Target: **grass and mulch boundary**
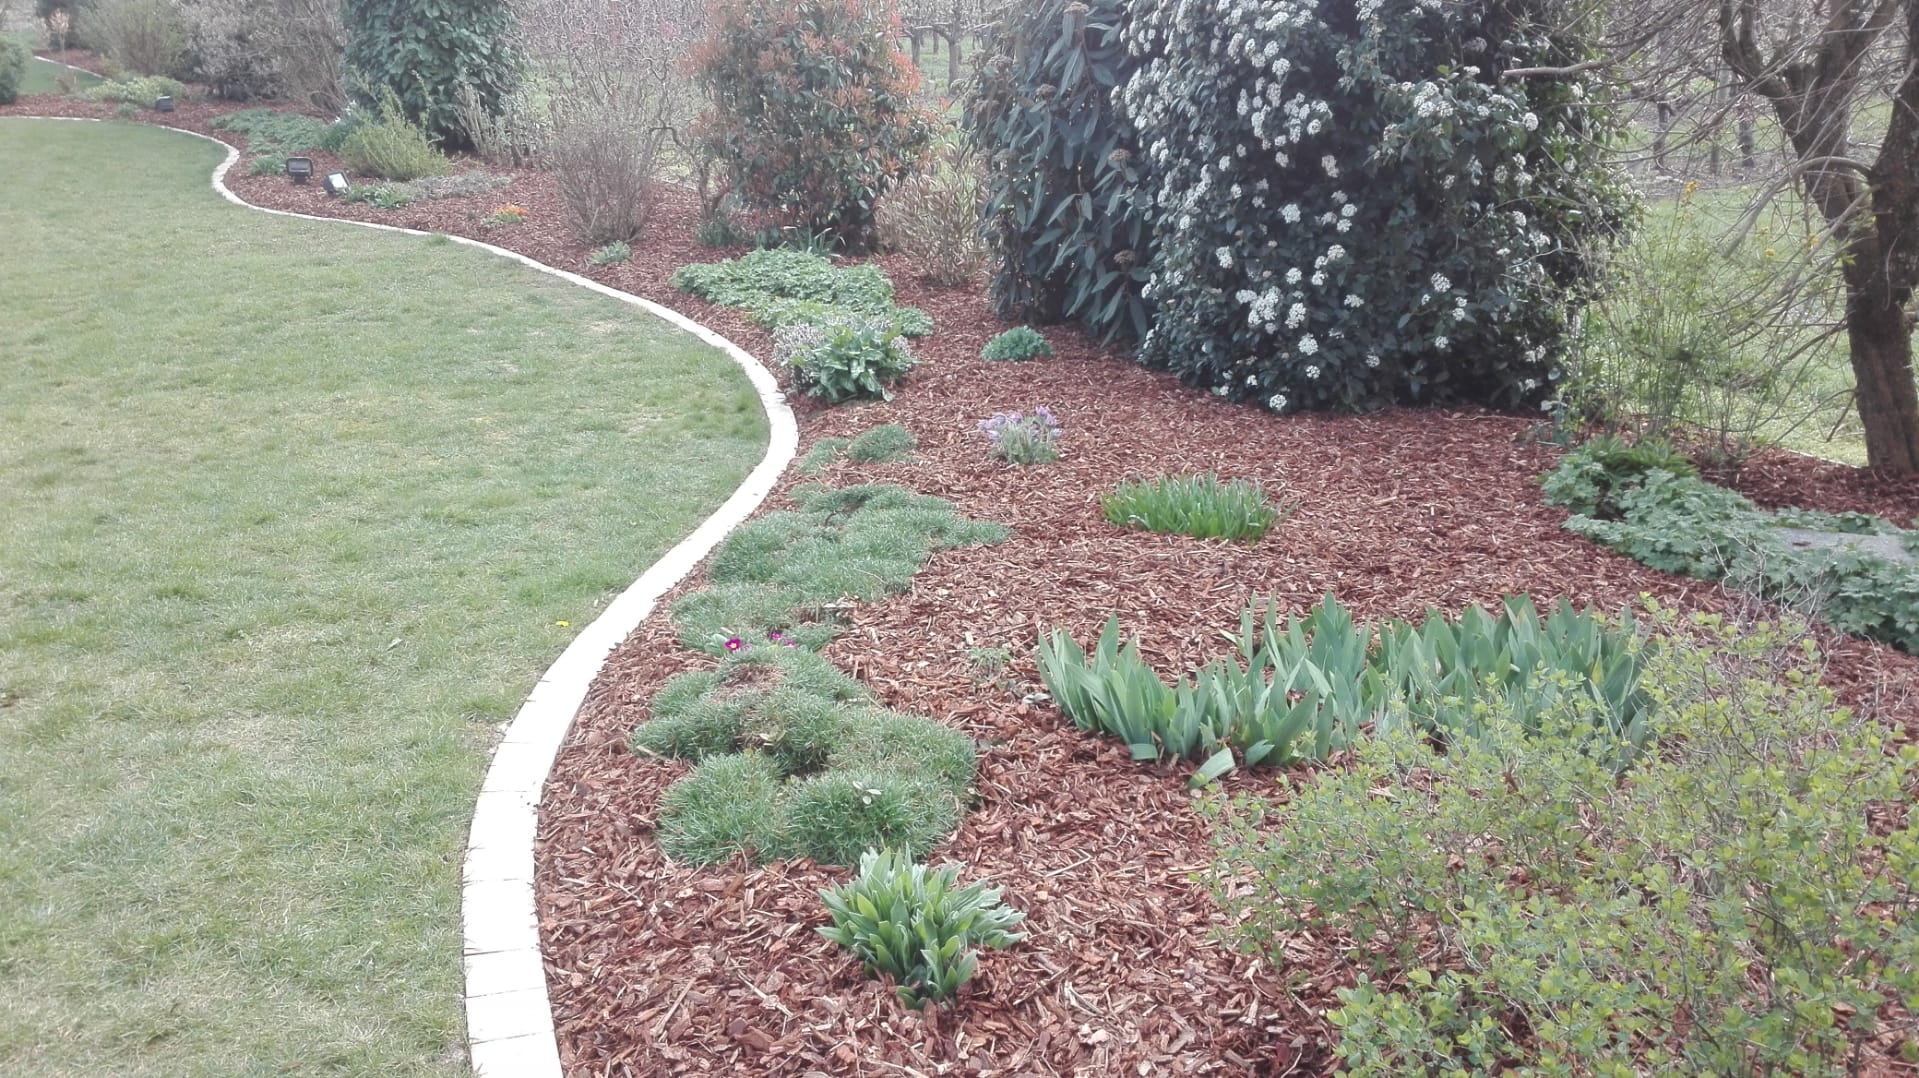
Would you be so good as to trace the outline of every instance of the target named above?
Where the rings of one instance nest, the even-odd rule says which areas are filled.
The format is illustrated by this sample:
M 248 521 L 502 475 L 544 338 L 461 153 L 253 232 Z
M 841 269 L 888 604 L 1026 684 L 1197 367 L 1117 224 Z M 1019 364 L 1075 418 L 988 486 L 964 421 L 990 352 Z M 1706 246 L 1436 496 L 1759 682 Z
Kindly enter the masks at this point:
M 893 422 L 911 430 L 919 447 L 907 462 L 830 462 L 814 480 L 895 482 L 955 501 L 963 514 L 1012 526 L 1008 543 L 937 554 L 902 596 L 854 607 L 826 656 L 859 675 L 885 707 L 937 716 L 982 744 L 977 806 L 931 861 L 962 860 L 1027 913 L 1028 941 L 990 957 L 953 1012 L 910 1012 L 811 929 L 825 920 L 814 891 L 844 877 L 806 862 L 696 870 L 667 862 L 654 839 L 661 798 L 687 765 L 635 756 L 626 743 L 660 684 L 713 661 L 683 649 L 666 617 L 651 618 L 608 660 L 547 785 L 539 847 L 542 931 L 562 1053 L 573 1073 L 886 1073 L 985 1068 L 1020 1073 L 1316 1073 L 1329 1068 L 1333 1033 L 1321 1014 L 1352 974 L 1325 942 L 1300 936 L 1280 971 L 1209 940 L 1222 914 L 1188 878 L 1211 858 L 1206 825 L 1193 810 L 1183 768 L 1133 764 L 1123 748 L 1078 732 L 1034 694 L 1033 640 L 1060 625 L 1087 639 L 1115 613 L 1161 671 L 1189 670 L 1218 653 L 1218 636 L 1252 595 L 1301 611 L 1329 592 L 1361 617 L 1418 616 L 1428 604 L 1451 611 L 1520 591 L 1618 610 L 1648 594 L 1685 609 L 1720 608 L 1723 594 L 1598 550 L 1561 529 L 1564 514 L 1543 505 L 1536 479 L 1556 458 L 1526 420 L 1462 410 L 1409 410 L 1364 417 L 1275 417 L 1215 402 L 1070 332 L 1051 331 L 1056 359 L 1014 366 L 981 362 L 978 349 L 1001 327 L 975 291 L 925 288 L 903 258 L 881 258 L 903 302 L 929 310 L 939 327 L 896 400 L 805 415 L 802 448 Z M 1256 481 L 1298 503 L 1296 512 L 1259 543 L 1245 546 L 1123 531 L 1100 516 L 1098 495 L 1123 478 L 1203 471 Z M 739 314 L 672 291 L 673 268 L 738 253 L 695 245 L 692 201 L 671 192 L 632 262 L 582 272 L 673 307 L 767 356 L 769 337 Z M 1745 472 L 1755 497 L 1909 519 L 1919 508 L 1919 487 L 1783 454 L 1762 454 Z M 1874 704 L 1910 734 L 1918 662 L 1883 647 L 1828 636 L 1829 677 L 1853 703 Z M 235 183 L 243 197 L 283 208 L 450 231 L 475 230 L 481 206 L 434 202 L 385 214 L 265 177 Z M 975 424 L 987 415 L 1046 404 L 1065 425 L 1062 462 L 1020 470 L 990 460 Z M 482 236 L 555 265 L 584 267 L 587 250 L 566 237 L 549 180 L 526 172 L 509 189 L 530 220 Z M 1282 800 L 1302 772 L 1229 775 L 1226 788 Z

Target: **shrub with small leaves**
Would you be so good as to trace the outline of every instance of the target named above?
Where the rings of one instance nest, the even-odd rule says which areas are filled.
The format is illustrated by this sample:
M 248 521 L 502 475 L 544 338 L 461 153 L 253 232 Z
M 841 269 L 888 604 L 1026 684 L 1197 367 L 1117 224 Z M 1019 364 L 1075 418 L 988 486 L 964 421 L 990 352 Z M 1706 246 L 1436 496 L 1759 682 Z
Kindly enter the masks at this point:
M 371 87 L 376 102 L 392 97 L 393 112 L 421 130 L 424 136 L 460 147 L 468 137 L 459 100 L 462 89 L 474 96 L 485 114 L 497 115 L 517 80 L 520 58 L 513 45 L 516 34 L 515 19 L 507 0 L 436 0 L 432 4 L 406 0 L 344 0 L 347 66 Z
M 597 266 L 602 266 L 630 262 L 632 252 L 629 244 L 623 241 L 617 241 L 594 249 L 588 256 L 588 263 Z
M 18 99 L 32 55 L 31 49 L 24 40 L 10 34 L 0 33 L 0 105 L 11 105 Z
M 1187 535 L 1197 538 L 1225 538 L 1257 542 L 1284 514 L 1283 508 L 1268 501 L 1260 484 L 1237 479 L 1225 481 L 1211 473 L 1199 476 L 1173 476 L 1123 483 L 1100 501 L 1103 513 L 1112 523 L 1156 532 Z
M 1038 406 L 1031 413 L 1019 412 L 998 413 L 979 423 L 977 428 L 991 440 L 990 456 L 1017 465 L 1036 465 L 1059 460 L 1058 442 L 1063 430 L 1053 412 L 1045 406 Z
M 853 951 L 869 974 L 892 977 L 901 999 L 910 1006 L 950 999 L 977 969 L 977 947 L 1004 948 L 1026 937 L 1013 931 L 1024 919 L 1024 913 L 1003 906 L 1000 890 L 977 882 L 958 888 L 958 864 L 932 870 L 893 850 L 875 850 L 862 854 L 857 878 L 819 893 L 833 923 L 818 930 L 822 936 Z
M 1007 330 L 995 336 L 984 347 L 981 354 L 983 359 L 997 362 L 1030 360 L 1053 355 L 1052 347 L 1042 334 L 1030 327 L 1022 326 Z
M 377 119 L 360 121 L 342 142 L 339 153 L 349 170 L 356 175 L 403 181 L 444 174 L 450 170 L 450 162 L 431 142 L 426 132 L 405 115 L 396 96 L 389 91 L 379 99 Z
M 873 206 L 891 184 L 915 169 L 930 142 L 931 124 L 916 95 L 917 74 L 895 44 L 902 35 L 897 8 L 890 0 L 875 4 L 821 0 L 718 0 L 711 12 L 709 37 L 693 52 L 693 70 L 712 107 L 700 119 L 696 134 L 703 150 L 727 170 L 734 195 L 748 210 L 773 214 L 780 223 L 813 235 L 824 233 L 848 248 L 864 249 L 873 242 Z

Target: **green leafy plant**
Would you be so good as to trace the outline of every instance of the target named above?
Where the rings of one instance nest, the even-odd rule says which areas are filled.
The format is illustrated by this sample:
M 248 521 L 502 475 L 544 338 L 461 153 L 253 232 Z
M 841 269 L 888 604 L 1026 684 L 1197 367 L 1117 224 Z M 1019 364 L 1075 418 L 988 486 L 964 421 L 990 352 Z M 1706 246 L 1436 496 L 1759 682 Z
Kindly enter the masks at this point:
M 248 151 L 258 156 L 277 156 L 282 158 L 322 147 L 329 125 L 325 122 L 302 114 L 267 108 L 251 108 L 221 116 L 212 121 L 212 126 L 218 129 L 236 132 L 246 136 Z
M 1032 3 L 1002 5 L 988 22 L 965 104 L 965 127 L 974 152 L 988 168 L 982 226 L 992 251 L 990 298 L 1001 315 L 1047 323 L 1071 320 L 1104 337 L 1142 338 L 1151 326 L 1151 307 L 1143 293 L 1152 256 L 1152 206 L 1135 195 L 1144 162 L 1137 133 L 1116 102 L 1142 64 L 1127 48 L 1122 34 L 1132 5 L 1125 0 L 1038 0 Z
M 0 105 L 9 105 L 18 100 L 33 51 L 23 39 L 9 34 L 0 33 Z
M 617 241 L 594 249 L 589 255 L 587 260 L 591 265 L 600 266 L 624 263 L 630 261 L 632 252 L 630 247 L 625 241 Z
M 371 205 L 383 210 L 396 210 L 412 204 L 416 199 L 405 184 L 383 183 L 379 184 L 362 184 L 350 186 L 340 199 L 345 202 Z
M 1591 292 L 1605 252 L 1631 216 L 1635 201 L 1605 155 L 1623 120 L 1606 105 L 1607 82 L 1584 64 L 1594 46 L 1592 20 L 1564 19 L 1561 0 L 1499 0 L 1493 3 L 1298 6 L 1290 0 L 1149 0 L 1129 5 L 1119 39 L 1141 65 L 1113 98 L 1134 129 L 1143 175 L 1131 204 L 1150 214 L 1157 242 L 1145 291 L 1156 307 L 1137 358 L 1232 400 L 1259 402 L 1276 411 L 1368 408 L 1395 402 L 1462 400 L 1504 407 L 1536 407 L 1551 395 L 1570 344 L 1570 328 Z M 1506 78 L 1506 70 L 1559 71 L 1554 77 Z
M 887 424 L 869 429 L 851 440 L 845 447 L 845 454 L 848 460 L 865 463 L 895 462 L 907 459 L 917 446 L 917 440 L 909 430 L 896 424 Z
M 1542 480 L 1549 502 L 1582 515 L 1606 519 L 1618 519 L 1617 493 L 1621 488 L 1643 481 L 1647 474 L 1655 470 L 1693 479 L 1699 473 L 1692 461 L 1661 438 L 1641 438 L 1631 443 L 1615 435 L 1600 435 L 1589 439 L 1564 455 L 1559 466 Z
M 1688 625 L 1655 610 L 1666 640 L 1644 672 L 1658 738 L 1624 779 L 1587 745 L 1591 703 L 1567 696 L 1526 724 L 1490 700 L 1478 735 L 1439 752 L 1401 727 L 1358 745 L 1350 764 L 1295 790 L 1281 815 L 1253 797 L 1222 804 L 1213 882 L 1234 942 L 1286 963 L 1283 951 L 1302 931 L 1342 947 L 1369 970 L 1328 1015 L 1343 1034 L 1337 1050 L 1347 1074 L 1376 1076 L 1525 1070 L 1539 1074 L 1782 1073 L 1837 1076 L 1856 1072 L 1859 1049 L 1878 1034 L 1884 1007 L 1910 1008 L 1919 989 L 1919 937 L 1912 880 L 1919 877 L 1919 836 L 1903 806 L 1919 760 L 1911 745 L 1889 752 L 1887 727 L 1837 708 L 1799 627 L 1736 627 L 1703 615 Z M 1873 808 L 1900 805 L 1889 819 Z
M 174 79 L 161 76 L 124 76 L 99 83 L 80 91 L 79 96 L 87 100 L 112 102 L 150 108 L 158 98 L 163 96 L 172 97 L 178 102 L 184 100 L 187 91 L 184 84 Z
M 827 233 L 847 248 L 864 249 L 873 242 L 873 206 L 890 185 L 917 167 L 930 142 L 931 125 L 915 94 L 917 76 L 895 45 L 901 34 L 898 12 L 891 0 L 871 6 L 830 0 L 719 0 L 710 15 L 708 37 L 693 52 L 693 70 L 711 106 L 700 120 L 696 133 L 704 151 L 726 171 L 734 197 L 747 209 L 773 215 L 777 223 L 811 234 Z
M 775 332 L 775 358 L 797 388 L 828 403 L 837 404 L 863 399 L 892 399 L 891 387 L 918 363 L 900 330 L 883 321 L 860 318 L 823 324 L 798 323 L 785 326 Z
M 1004 331 L 993 338 L 982 349 L 981 358 L 990 361 L 1025 361 L 1053 355 L 1051 345 L 1041 333 L 1029 327 L 1022 326 Z
M 876 204 L 875 219 L 879 246 L 906 255 L 927 281 L 950 288 L 974 282 L 985 262 L 986 248 L 978 228 L 983 196 L 981 171 L 970 154 L 948 141 L 927 168 L 900 181 Z
M 402 111 L 399 98 L 387 90 L 379 99 L 377 119 L 359 121 L 341 143 L 339 154 L 351 172 L 357 175 L 404 181 L 445 174 L 451 168 L 448 160 L 430 141 L 427 133 Z
M 818 930 L 822 936 L 851 950 L 861 961 L 868 975 L 887 975 L 895 981 L 900 998 L 911 1007 L 952 998 L 977 969 L 977 947 L 1002 949 L 1026 937 L 1013 931 L 1024 919 L 1024 913 L 1003 906 L 1000 891 L 977 882 L 958 888 L 959 865 L 929 869 L 896 850 L 872 850 L 861 855 L 858 876 L 850 882 L 818 892 L 833 924 Z
M 506 0 L 442 0 L 430 5 L 407 0 L 345 0 L 346 65 L 365 82 L 386 126 L 402 119 L 421 133 L 421 143 L 428 139 L 463 147 L 468 136 L 461 122 L 459 95 L 463 86 L 476 96 L 481 112 L 497 116 L 517 79 L 518 56 L 513 47 L 515 21 Z M 407 175 L 383 172 L 371 173 L 401 180 L 444 170 L 419 169 Z M 408 137 L 407 151 L 419 159 Z
M 1237 479 L 1225 481 L 1211 473 L 1198 476 L 1172 476 L 1123 483 L 1101 499 L 1102 512 L 1110 522 L 1121 526 L 1195 537 L 1257 541 L 1289 511 L 1286 507 L 1269 502 L 1260 484 Z
M 979 423 L 976 428 L 992 442 L 990 453 L 993 457 L 1016 465 L 1027 466 L 1049 463 L 1060 458 L 1058 443 L 1063 430 L 1050 408 L 1038 406 L 1030 414 L 1023 412 L 998 413 Z
M 789 326 L 825 327 L 859 321 L 881 323 L 902 336 L 917 337 L 932 333 L 932 320 L 922 310 L 895 307 L 893 286 L 879 266 L 868 264 L 838 268 L 823 254 L 784 248 L 767 248 L 725 262 L 688 264 L 676 270 L 671 283 L 678 289 L 724 305 L 745 308 L 752 321 L 775 331 Z

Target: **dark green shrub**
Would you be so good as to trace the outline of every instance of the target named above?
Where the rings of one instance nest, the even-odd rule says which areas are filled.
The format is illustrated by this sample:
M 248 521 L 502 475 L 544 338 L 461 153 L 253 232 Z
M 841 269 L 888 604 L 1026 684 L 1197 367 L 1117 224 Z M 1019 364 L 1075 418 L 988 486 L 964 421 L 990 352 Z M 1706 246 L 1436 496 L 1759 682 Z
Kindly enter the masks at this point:
M 1224 538 L 1257 542 L 1284 514 L 1283 508 L 1268 501 L 1260 484 L 1239 480 L 1221 481 L 1215 473 L 1199 476 L 1169 476 L 1146 481 L 1127 481 L 1101 499 L 1102 510 L 1107 519 L 1117 525 L 1198 538 Z
M 361 113 L 354 112 L 341 117 L 327 127 L 320 140 L 320 148 L 332 154 L 339 155 L 346 142 L 364 123 Z
M 33 52 L 25 41 L 12 35 L 0 33 L 0 105 L 12 104 L 18 99 Z
M 1037 331 L 1029 327 L 1022 326 L 1004 331 L 993 338 L 983 347 L 981 355 L 983 359 L 996 362 L 1032 360 L 1043 357 L 1050 357 L 1053 353 L 1050 343 Z
M 818 892 L 833 924 L 818 929 L 821 935 L 845 947 L 859 957 L 868 976 L 892 976 L 901 1000 L 914 1007 L 952 997 L 977 969 L 976 946 L 1003 948 L 1025 937 L 1009 931 L 1023 921 L 1024 914 L 1001 905 L 999 890 L 977 883 L 957 888 L 958 864 L 931 871 L 896 850 L 872 850 L 861 855 L 858 876 L 851 882 Z
M 400 113 L 435 141 L 452 146 L 467 146 L 459 100 L 460 88 L 467 86 L 486 115 L 497 115 L 517 79 L 518 58 L 513 48 L 514 20 L 506 0 L 443 0 L 427 5 L 414 0 L 345 0 L 346 64 L 373 93 L 373 104 L 381 104 L 384 93 L 396 96 Z
M 873 242 L 873 206 L 890 185 L 917 167 L 930 142 L 931 124 L 916 96 L 917 75 L 895 44 L 902 32 L 894 3 L 854 4 L 831 0 L 717 0 L 709 21 L 709 36 L 693 53 L 694 72 L 711 105 L 696 129 L 702 148 L 728 173 L 734 197 L 748 210 L 772 214 L 778 223 L 810 235 L 827 234 L 838 244 L 863 250 Z
M 869 463 L 897 462 L 909 458 L 917 445 L 917 440 L 909 430 L 896 424 L 888 424 L 869 429 L 851 440 L 845 447 L 846 458 L 856 462 Z
M 1566 18 L 1564 0 L 1486 0 L 1472 4 L 1366 0 L 1358 4 L 1285 0 L 1149 0 L 1133 4 L 1123 37 L 1144 63 L 1116 97 L 1138 133 L 1158 243 L 1146 292 L 1156 310 L 1139 359 L 1230 399 L 1258 401 L 1277 411 L 1367 408 L 1394 402 L 1463 400 L 1503 407 L 1536 406 L 1553 393 L 1574 322 L 1600 263 L 1594 254 L 1619 233 L 1632 199 L 1604 156 L 1618 122 L 1603 105 L 1605 80 L 1586 66 L 1594 20 Z M 1503 78 L 1512 69 L 1562 69 L 1550 77 Z
M 1212 876 L 1231 939 L 1282 964 L 1301 937 L 1344 948 L 1370 970 L 1331 1013 L 1346 1074 L 1373 1076 L 1449 1073 L 1839 1075 L 1858 1073 L 1858 1050 L 1882 1032 L 1881 1015 L 1912 1004 L 1919 980 L 1919 924 L 1912 918 L 1919 840 L 1905 806 L 1919 757 L 1911 746 L 1889 753 L 1887 726 L 1838 709 L 1796 627 L 1736 630 L 1705 617 L 1655 651 L 1643 674 L 1658 738 L 1623 780 L 1585 745 L 1590 703 L 1567 696 L 1528 726 L 1491 701 L 1479 737 L 1452 742 L 1442 754 L 1402 730 L 1359 745 L 1350 766 L 1323 771 L 1277 811 L 1253 798 L 1236 801 L 1215 833 L 1220 856 Z
M 971 144 L 988 171 L 982 226 L 991 247 L 991 298 L 1001 315 L 1049 323 L 1070 319 L 1105 337 L 1143 338 L 1151 324 L 1150 308 L 1142 293 L 1152 255 L 1152 208 L 1134 198 L 1140 178 L 1140 144 L 1130 122 L 1114 107 L 1115 92 L 1126 86 L 1142 60 L 1128 53 L 1122 34 L 1130 4 L 1125 0 L 1039 0 L 1003 6 L 988 27 L 966 103 L 965 123 Z
M 377 119 L 360 121 L 342 141 L 339 154 L 353 175 L 404 181 L 446 174 L 450 168 L 449 160 L 433 145 L 425 131 L 404 113 L 397 98 L 388 90 L 380 99 Z
M 1591 438 L 1564 455 L 1559 466 L 1543 480 L 1547 500 L 1574 513 L 1604 519 L 1619 519 L 1618 492 L 1623 488 L 1643 481 L 1654 470 L 1694 479 L 1699 473 L 1692 461 L 1661 438 L 1643 438 L 1631 444 L 1612 434 Z

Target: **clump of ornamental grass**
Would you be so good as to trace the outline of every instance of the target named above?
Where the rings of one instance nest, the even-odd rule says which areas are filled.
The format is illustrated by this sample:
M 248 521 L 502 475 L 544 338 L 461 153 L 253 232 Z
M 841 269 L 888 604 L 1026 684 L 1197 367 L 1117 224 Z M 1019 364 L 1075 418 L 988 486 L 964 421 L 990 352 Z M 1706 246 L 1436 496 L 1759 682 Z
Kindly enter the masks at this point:
M 1103 515 L 1114 524 L 1168 534 L 1182 534 L 1194 537 L 1258 541 L 1284 514 L 1284 509 L 1268 500 L 1260 484 L 1238 479 L 1223 481 L 1214 473 L 1196 476 L 1172 476 L 1124 483 L 1102 499 Z

